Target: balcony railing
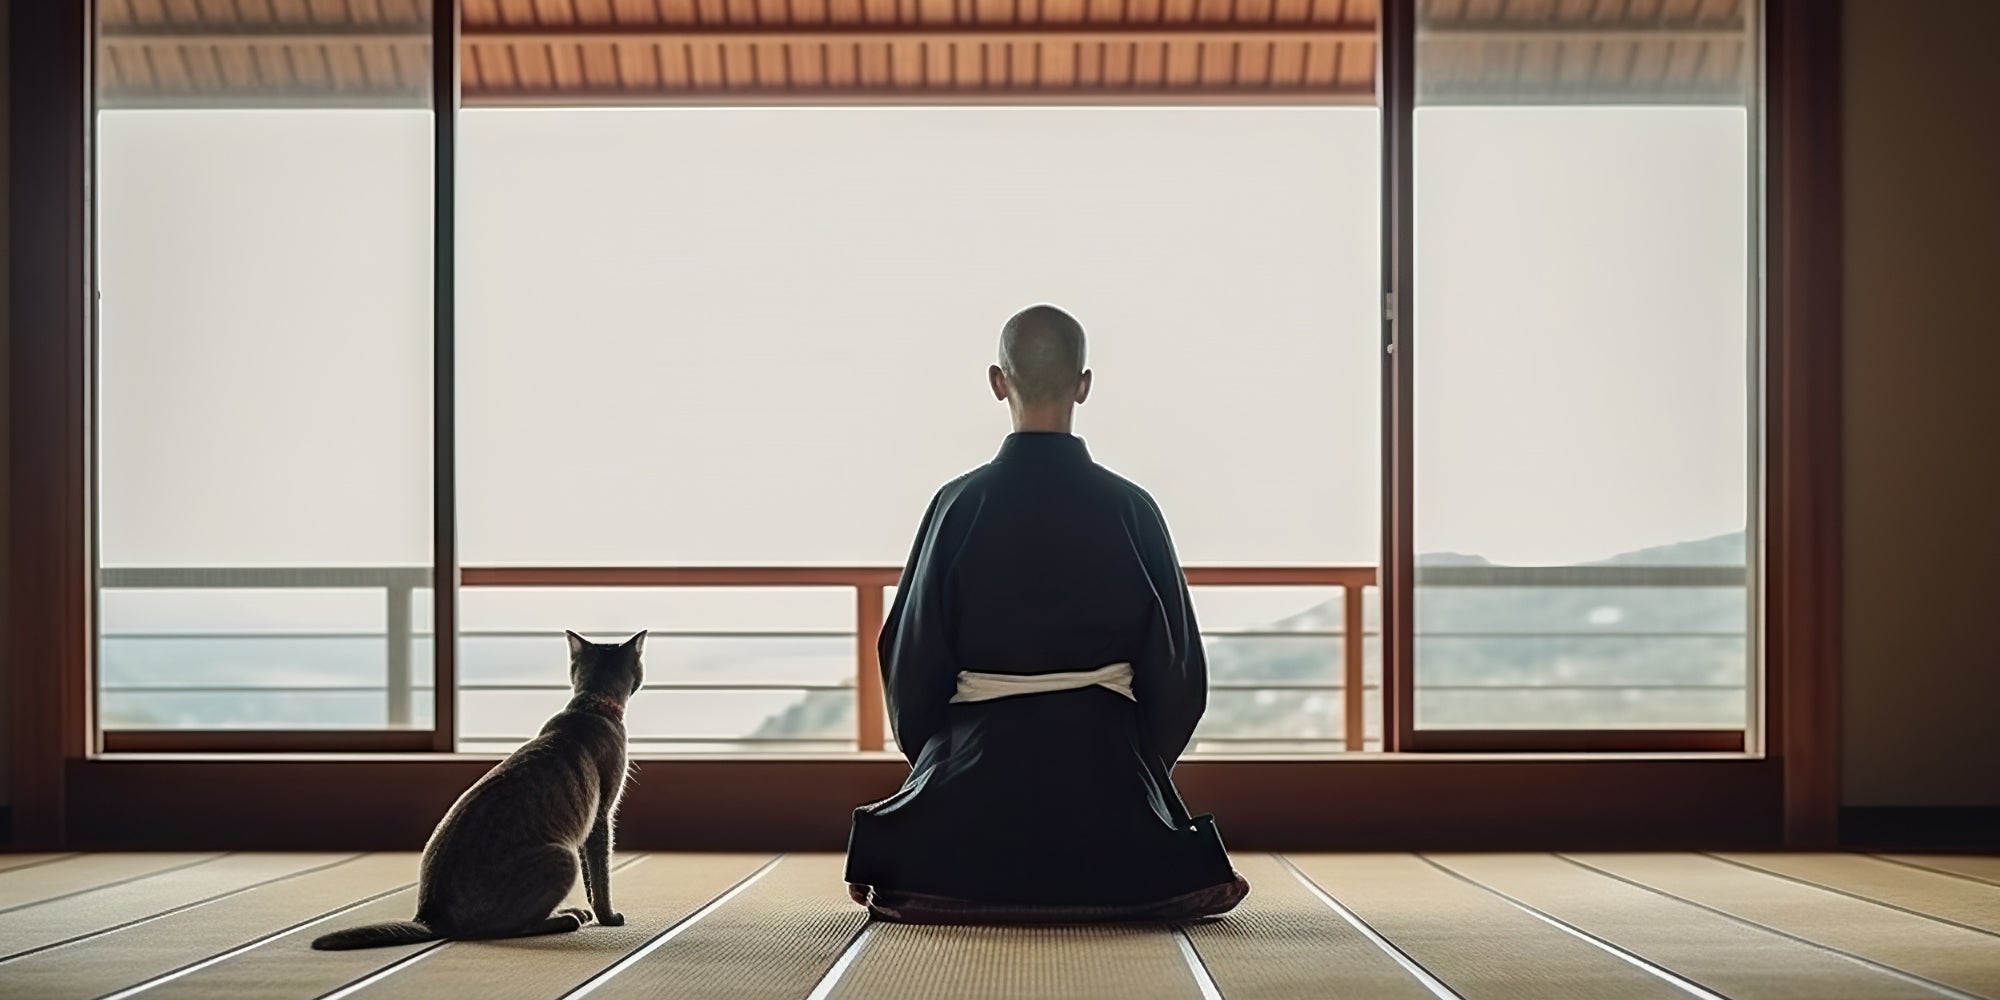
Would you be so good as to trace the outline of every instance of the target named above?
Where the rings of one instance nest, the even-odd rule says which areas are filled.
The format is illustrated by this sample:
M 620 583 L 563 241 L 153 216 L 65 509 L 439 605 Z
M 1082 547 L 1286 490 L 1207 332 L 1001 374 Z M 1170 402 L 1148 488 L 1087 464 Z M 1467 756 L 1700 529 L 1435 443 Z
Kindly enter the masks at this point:
M 729 693 L 780 692 L 853 696 L 853 733 L 797 736 L 656 732 L 634 727 L 635 748 L 730 752 L 751 749 L 880 751 L 889 747 L 876 646 L 889 595 L 901 571 L 885 566 L 809 567 L 464 567 L 462 590 L 834 588 L 848 592 L 853 628 L 746 630 L 665 629 L 652 632 L 655 651 L 662 640 L 819 640 L 852 644 L 852 673 L 836 682 L 798 682 L 749 679 L 713 682 L 679 680 L 656 666 L 647 691 Z M 107 659 L 121 643 L 342 640 L 383 643 L 382 683 L 286 684 L 135 682 L 129 677 L 99 686 L 103 698 L 130 700 L 152 695 L 379 697 L 388 730 L 429 729 L 428 701 L 435 696 L 428 666 L 418 669 L 432 633 L 419 626 L 418 594 L 430 586 L 430 571 L 420 568 L 146 568 L 104 568 L 98 580 L 105 591 L 376 591 L 381 595 L 383 628 L 377 630 L 115 629 L 103 633 Z M 1336 673 L 1300 679 L 1236 679 L 1218 670 L 1210 688 L 1226 697 L 1326 696 L 1332 718 L 1305 734 L 1227 732 L 1197 735 L 1197 748 L 1360 751 L 1381 745 L 1370 724 L 1379 722 L 1380 670 L 1370 607 L 1377 571 L 1365 566 L 1280 566 L 1272 567 L 1192 567 L 1186 572 L 1193 588 L 1308 588 L 1337 591 L 1337 620 L 1292 621 L 1269 627 L 1203 630 L 1206 641 L 1284 639 L 1323 640 L 1338 666 Z M 1418 580 L 1422 588 L 1742 588 L 1744 571 L 1728 567 L 1568 567 L 1533 569 L 1457 566 L 1426 568 Z M 1417 691 L 1442 697 L 1534 691 L 1547 693 L 1744 692 L 1742 682 L 1421 682 Z M 1707 639 L 1742 642 L 1742 629 L 1698 631 L 1594 628 L 1568 631 L 1419 631 L 1420 641 Z M 201 734 L 116 729 L 106 732 L 106 749 L 199 749 Z M 558 674 L 544 683 L 469 680 L 460 654 L 459 693 L 545 692 L 553 700 L 566 688 Z M 554 632 L 518 629 L 462 629 L 463 641 L 555 638 Z M 503 747 L 526 738 L 529 733 L 473 731 L 460 734 L 460 748 Z

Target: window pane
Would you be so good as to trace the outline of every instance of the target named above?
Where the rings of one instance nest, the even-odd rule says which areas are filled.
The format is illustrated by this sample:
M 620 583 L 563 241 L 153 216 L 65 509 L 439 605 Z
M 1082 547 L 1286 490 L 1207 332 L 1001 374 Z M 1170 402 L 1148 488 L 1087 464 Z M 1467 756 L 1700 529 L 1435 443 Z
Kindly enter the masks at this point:
M 428 585 L 432 535 L 431 116 L 423 30 L 395 41 L 397 57 L 363 67 L 341 43 L 295 65 L 280 37 L 188 46 L 147 36 L 128 4 L 102 4 L 96 186 L 99 305 L 97 414 L 102 706 L 105 727 L 429 728 L 432 714 L 415 663 L 430 659 L 416 634 L 418 590 Z M 403 82 L 393 103 L 366 108 L 338 106 L 342 74 L 392 72 Z M 243 29 L 233 22 L 210 25 L 220 35 Z M 357 34 L 356 47 L 389 45 Z M 321 16 L 301 9 L 276 18 Z
M 646 752 L 797 752 L 856 748 L 854 596 L 849 588 L 466 588 L 461 595 L 460 747 L 475 751 L 511 749 L 534 734 L 570 698 L 563 628 L 573 629 L 597 641 L 622 641 L 641 628 L 650 630 L 645 649 L 646 685 L 627 707 L 627 727 L 634 748 Z
M 901 563 L 928 496 L 942 483 L 990 457 L 1008 426 L 984 382 L 1002 321 L 1018 308 L 1047 299 L 1073 309 L 1088 330 L 1097 390 L 1078 421 L 1097 458 L 1154 492 L 1189 563 L 1374 562 L 1377 551 L 1377 116 L 1371 108 L 950 110 L 472 109 L 463 114 L 460 390 L 461 536 L 466 563 Z
M 1455 5 L 1426 5 L 1418 36 L 1419 107 L 1415 113 L 1415 377 L 1416 721 L 1419 728 L 1742 728 L 1750 676 L 1746 529 L 1752 496 L 1751 172 L 1748 4 L 1703 4 L 1687 23 L 1638 25 L 1536 15 L 1532 23 L 1463 19 Z

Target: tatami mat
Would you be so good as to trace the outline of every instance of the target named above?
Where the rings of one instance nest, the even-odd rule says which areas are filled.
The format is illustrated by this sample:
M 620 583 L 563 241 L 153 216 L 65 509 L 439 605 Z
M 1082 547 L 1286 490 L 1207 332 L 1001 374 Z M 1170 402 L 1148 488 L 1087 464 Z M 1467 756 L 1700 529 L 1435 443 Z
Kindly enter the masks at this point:
M 18 854 L 0 854 L 0 873 L 19 868 L 36 866 L 54 861 L 75 857 L 74 853 L 22 853 Z
M 375 922 L 409 919 L 415 912 L 417 891 L 410 887 L 270 939 L 253 948 L 164 983 L 138 994 L 148 1000 L 220 1000 L 227 998 L 314 998 L 357 981 L 438 945 L 423 944 L 351 951 L 319 952 L 309 949 L 312 938 L 337 928 Z
M 358 1000 L 382 1000 L 407 997 L 416 1000 L 453 996 L 479 997 L 488 1000 L 537 1000 L 564 995 L 648 943 L 771 860 L 772 855 L 659 854 L 637 856 L 611 876 L 613 903 L 627 920 L 623 927 L 590 926 L 573 933 L 499 941 L 456 942 L 353 995 Z M 580 888 L 573 905 L 585 905 Z
M 1731 854 L 1718 856 L 1736 863 L 1995 934 L 2000 934 L 2000 886 L 1912 868 L 1871 857 L 1841 854 Z
M 1231 1000 L 1287 1000 L 1304 997 L 1430 998 L 1434 995 L 1389 954 L 1341 916 L 1295 876 L 1292 869 L 1270 855 L 1236 855 L 1236 867 L 1251 884 L 1251 894 L 1237 909 L 1221 918 L 1189 926 L 1185 931 L 1219 990 Z
M 2000 886 L 2000 856 L 1946 855 L 1884 855 L 1886 859 L 1905 865 L 1985 882 Z
M 0 1000 L 55 1000 L 66 997 L 97 997 L 164 976 L 363 898 L 413 883 L 417 872 L 416 854 L 379 854 L 339 862 L 330 867 L 259 886 L 225 898 L 68 945 L 31 954 L 0 965 Z
M 24 865 L 0 872 L 0 914 L 27 905 L 67 896 L 185 866 L 202 863 L 220 856 L 212 854 L 108 854 L 78 855 L 42 864 Z
M 118 855 L 0 857 L 0 959 L 0 1000 L 175 1000 L 179 998 L 399 998 L 783 1000 L 1093 1000 L 1219 1000 L 1671 998 L 1913 1000 L 1920 997 L 2000 997 L 2000 886 L 1981 880 L 2000 860 L 1976 857 L 1761 854 L 1238 855 L 1253 892 L 1232 915 L 1183 927 L 934 928 L 872 923 L 846 895 L 839 855 L 621 854 L 613 892 L 627 925 L 516 941 L 436 943 L 347 952 L 311 952 L 311 939 L 336 928 L 414 915 L 416 855 Z
M 832 855 L 787 855 L 740 891 L 590 991 L 591 1000 L 674 997 L 708 1000 L 798 1000 L 807 996 L 849 944 L 865 921 L 865 911 L 849 899 L 842 876 L 843 859 Z
M 1826 1000 L 1838 997 L 1909 1000 L 1939 996 L 1930 987 L 1857 962 L 1838 953 L 1748 926 L 1729 918 L 1546 855 L 1433 855 L 1432 860 L 1582 931 L 1650 961 L 1715 992 L 1739 1000 Z
M 1293 855 L 1292 859 L 1313 881 L 1467 1000 L 1602 1000 L 1611 996 L 1633 1000 L 1686 1000 L 1686 992 L 1535 917 L 1487 891 L 1409 855 Z
M 234 854 L 209 861 L 26 906 L 0 916 L 0 961 L 37 949 L 104 932 L 125 923 L 205 901 L 267 882 L 338 862 L 341 856 L 289 854 Z
M 2000 996 L 2000 938 L 1747 869 L 1710 857 L 1682 854 L 1609 854 L 1574 856 L 1580 862 L 1669 894 L 1955 988 L 1984 996 Z
M 832 1000 L 1064 1000 L 1071 998 L 1117 997 L 1150 1000 L 1199 1000 L 1201 992 L 1173 929 L 1161 927 L 926 927 L 877 923 L 831 994 Z

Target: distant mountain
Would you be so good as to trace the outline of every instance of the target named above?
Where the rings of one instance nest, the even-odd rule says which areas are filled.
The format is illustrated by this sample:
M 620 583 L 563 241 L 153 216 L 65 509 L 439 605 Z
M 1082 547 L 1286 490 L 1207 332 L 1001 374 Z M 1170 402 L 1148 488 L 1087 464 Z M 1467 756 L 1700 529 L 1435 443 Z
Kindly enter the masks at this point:
M 1459 553 L 1429 553 L 1417 555 L 1416 562 L 1418 566 L 1493 566 L 1491 562 L 1483 556 Z
M 1590 565 L 1703 566 L 1745 566 L 1747 557 L 1747 537 L 1745 532 L 1739 531 L 1699 540 L 1667 544 L 1617 555 Z
M 1579 565 L 1714 566 L 1744 565 L 1746 556 L 1746 534 L 1739 531 L 1703 539 L 1671 543 L 1618 554 L 1604 559 Z M 1424 567 L 1491 566 L 1499 565 L 1481 555 L 1450 552 L 1418 554 L 1416 564 Z
M 1742 694 L 1713 686 L 1742 684 L 1747 676 L 1747 602 L 1741 588 L 1665 587 L 1576 588 L 1479 586 L 1426 588 L 1416 606 L 1422 685 L 1452 685 L 1459 690 L 1426 694 L 1423 711 L 1427 724 L 1567 724 L 1582 716 L 1610 725 L 1729 724 L 1741 710 Z M 1301 636 L 1211 636 L 1206 647 L 1211 679 L 1222 683 L 1338 684 L 1341 644 L 1321 633 L 1342 628 L 1343 603 L 1335 598 L 1277 619 L 1256 632 L 1301 632 Z M 1337 735 L 1337 691 L 1212 691 L 1200 734 L 1281 739 L 1330 738 Z M 1586 566 L 1743 566 L 1747 550 L 1743 531 L 1621 553 Z M 814 692 L 757 728 L 757 737 L 797 737 L 852 731 L 853 696 L 845 692 Z M 1582 685 L 1661 684 L 1709 685 L 1681 692 L 1629 689 L 1545 691 L 1524 699 L 1513 692 L 1541 684 Z M 1426 553 L 1416 560 L 1424 567 L 1497 565 L 1476 553 Z

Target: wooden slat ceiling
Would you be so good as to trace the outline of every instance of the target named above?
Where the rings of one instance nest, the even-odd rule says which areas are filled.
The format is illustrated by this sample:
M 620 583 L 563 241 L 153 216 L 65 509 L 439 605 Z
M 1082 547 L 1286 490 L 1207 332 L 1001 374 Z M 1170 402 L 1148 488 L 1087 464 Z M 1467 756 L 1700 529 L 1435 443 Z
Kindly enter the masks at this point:
M 461 98 L 467 106 L 929 103 L 1373 103 L 1379 0 L 463 0 Z M 99 101 L 104 106 L 421 106 L 429 103 L 429 0 L 100 0 Z M 1433 103 L 1741 103 L 1749 80 L 1743 0 L 1421 0 L 1420 95 Z

